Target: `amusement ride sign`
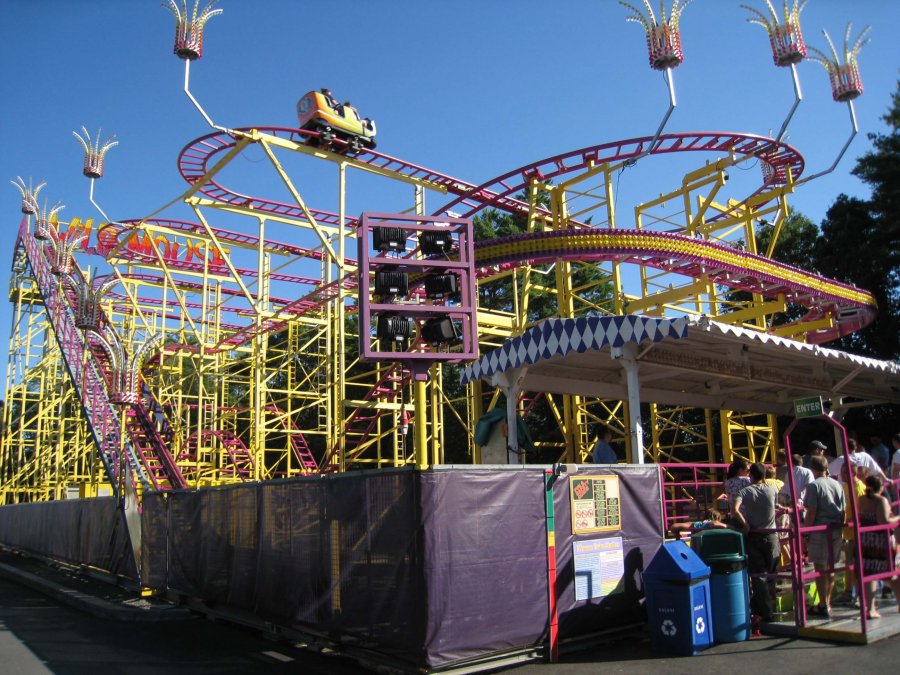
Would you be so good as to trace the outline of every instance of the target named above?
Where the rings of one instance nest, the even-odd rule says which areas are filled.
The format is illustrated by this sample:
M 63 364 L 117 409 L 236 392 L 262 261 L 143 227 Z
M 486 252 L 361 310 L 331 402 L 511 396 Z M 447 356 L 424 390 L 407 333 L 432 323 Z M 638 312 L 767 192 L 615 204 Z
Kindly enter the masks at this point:
M 824 408 L 821 396 L 798 399 L 794 400 L 794 406 L 795 416 L 800 419 L 804 418 L 819 417 L 824 415 Z
M 619 480 L 617 475 L 597 475 L 599 476 L 570 477 L 570 490 L 572 521 L 572 530 L 574 534 L 593 532 L 621 530 L 621 515 L 619 495 Z

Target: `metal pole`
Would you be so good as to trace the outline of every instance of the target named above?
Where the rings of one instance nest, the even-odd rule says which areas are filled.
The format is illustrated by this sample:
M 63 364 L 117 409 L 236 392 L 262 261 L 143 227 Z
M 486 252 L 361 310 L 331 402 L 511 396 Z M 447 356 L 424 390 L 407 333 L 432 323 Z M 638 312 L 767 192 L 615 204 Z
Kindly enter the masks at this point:
M 800 85 L 796 67 L 796 64 L 791 63 L 791 67 L 795 97 L 795 101 L 776 138 L 776 141 L 781 142 L 785 134 L 790 121 L 802 99 L 802 93 L 800 89 Z
M 184 91 L 198 111 L 199 111 L 205 120 L 211 127 L 220 131 L 228 131 L 226 128 L 216 125 L 202 107 L 189 90 L 190 70 L 191 59 L 185 59 Z
M 847 102 L 851 123 L 852 130 L 850 135 L 837 157 L 829 168 L 825 170 L 807 177 L 796 182 L 795 185 L 798 186 L 809 182 L 814 179 L 830 173 L 835 169 L 858 132 L 858 125 L 852 100 Z
M 638 344 L 628 343 L 620 347 L 611 349 L 611 358 L 619 360 L 625 372 L 628 397 L 628 432 L 632 449 L 632 463 L 644 464 L 644 457 L 643 434 L 640 419 L 640 395 L 637 356 Z
M 428 458 L 426 421 L 427 415 L 427 379 L 415 379 L 415 456 L 416 468 L 425 470 L 428 466 Z

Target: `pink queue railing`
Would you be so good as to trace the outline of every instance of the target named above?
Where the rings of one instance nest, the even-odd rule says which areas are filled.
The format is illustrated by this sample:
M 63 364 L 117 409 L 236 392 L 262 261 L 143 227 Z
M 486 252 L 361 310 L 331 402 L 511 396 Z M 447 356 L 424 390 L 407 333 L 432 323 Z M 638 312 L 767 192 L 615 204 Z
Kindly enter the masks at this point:
M 754 575 L 771 580 L 790 581 L 793 590 L 795 623 L 800 626 L 808 625 L 805 599 L 805 586 L 824 574 L 855 571 L 857 591 L 860 602 L 861 631 L 865 633 L 867 625 L 865 582 L 889 579 L 897 572 L 889 570 L 866 575 L 862 567 L 849 560 L 837 565 L 833 559 L 821 573 L 810 569 L 804 558 L 802 542 L 805 535 L 819 531 L 840 537 L 843 526 L 852 527 L 855 533 L 855 560 L 862 560 L 861 538 L 864 533 L 892 530 L 892 525 L 860 526 L 855 491 L 850 489 L 851 499 L 847 506 L 849 513 L 846 525 L 803 526 L 803 512 L 797 503 L 789 436 L 795 427 L 793 423 L 785 433 L 787 464 L 787 482 L 793 506 L 790 525 L 759 532 L 775 532 L 788 543 L 790 554 L 790 566 L 773 574 Z M 723 499 L 723 485 L 728 464 L 661 463 L 663 517 L 667 534 L 671 525 L 678 522 L 704 519 L 710 509 L 714 508 L 729 515 L 727 501 Z M 845 428 L 832 419 L 833 424 L 840 430 L 843 443 L 844 461 L 849 465 L 850 461 Z M 893 513 L 900 513 L 900 499 L 894 498 L 892 503 Z M 894 497 L 900 492 L 900 485 L 895 485 Z M 885 548 L 890 546 L 890 537 L 885 537 Z
M 712 507 L 720 510 L 719 497 L 723 491 L 723 485 L 728 464 L 690 463 L 661 463 L 662 481 L 663 514 L 667 533 L 673 523 L 689 520 L 702 520 Z

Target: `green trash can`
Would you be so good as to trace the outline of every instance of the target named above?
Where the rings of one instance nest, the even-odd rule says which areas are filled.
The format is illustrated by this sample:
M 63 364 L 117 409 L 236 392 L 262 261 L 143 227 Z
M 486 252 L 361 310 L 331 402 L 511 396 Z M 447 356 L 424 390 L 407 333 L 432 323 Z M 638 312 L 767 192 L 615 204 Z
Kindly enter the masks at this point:
M 723 529 L 713 529 L 694 533 L 691 538 L 691 548 L 710 569 L 710 604 L 712 609 L 713 633 L 716 643 L 727 643 L 748 640 L 752 632 L 747 564 L 747 556 L 745 552 L 743 535 L 735 530 Z

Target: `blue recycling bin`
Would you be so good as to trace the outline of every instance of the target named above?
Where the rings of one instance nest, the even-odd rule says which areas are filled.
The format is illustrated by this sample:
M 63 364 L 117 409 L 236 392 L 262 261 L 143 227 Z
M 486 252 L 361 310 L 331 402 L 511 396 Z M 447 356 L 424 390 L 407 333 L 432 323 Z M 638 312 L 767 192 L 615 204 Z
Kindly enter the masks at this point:
M 664 543 L 642 574 L 645 589 L 649 635 L 652 648 L 659 653 L 673 655 L 693 655 L 712 645 L 714 641 L 714 633 L 711 609 L 709 580 L 710 568 L 681 540 Z
M 698 532 L 691 536 L 691 548 L 710 568 L 711 605 L 713 609 L 713 628 L 716 643 L 740 642 L 749 639 L 752 632 L 747 557 L 744 546 L 744 536 L 738 531 L 727 529 L 716 529 Z

